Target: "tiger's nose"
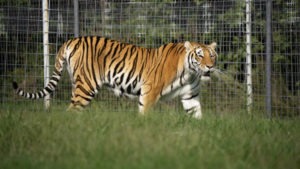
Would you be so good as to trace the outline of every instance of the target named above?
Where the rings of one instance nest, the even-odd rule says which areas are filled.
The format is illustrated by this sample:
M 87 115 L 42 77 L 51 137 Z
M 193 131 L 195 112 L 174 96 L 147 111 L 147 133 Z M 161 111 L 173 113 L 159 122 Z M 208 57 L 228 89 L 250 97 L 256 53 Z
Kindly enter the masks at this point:
M 207 65 L 205 66 L 209 69 L 213 68 L 213 65 L 209 66 Z

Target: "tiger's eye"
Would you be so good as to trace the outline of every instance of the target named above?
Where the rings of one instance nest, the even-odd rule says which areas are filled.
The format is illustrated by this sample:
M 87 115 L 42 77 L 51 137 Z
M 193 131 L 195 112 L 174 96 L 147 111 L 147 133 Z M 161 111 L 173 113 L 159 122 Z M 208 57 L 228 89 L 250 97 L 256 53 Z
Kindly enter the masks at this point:
M 196 52 L 197 56 L 201 57 L 202 59 L 203 57 L 203 53 L 202 49 L 197 49 Z

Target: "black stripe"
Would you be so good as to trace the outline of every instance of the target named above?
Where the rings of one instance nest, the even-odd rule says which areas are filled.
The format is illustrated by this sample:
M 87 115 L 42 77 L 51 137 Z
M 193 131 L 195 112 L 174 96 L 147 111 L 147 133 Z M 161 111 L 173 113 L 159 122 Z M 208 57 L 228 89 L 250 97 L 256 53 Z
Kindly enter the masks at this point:
M 107 38 L 103 38 L 104 40 L 103 44 L 101 49 L 99 49 L 97 56 L 96 56 L 98 60 L 101 58 L 103 52 L 106 48 L 108 39 Z M 99 64 L 98 67 L 101 80 L 104 80 L 105 78 L 105 72 L 104 67 L 103 67 Z M 99 62 L 99 61 L 97 62 L 98 64 Z M 104 64 L 103 62 L 102 64 Z
M 198 85 L 196 85 L 191 89 L 192 91 L 199 86 L 200 82 L 198 80 L 197 84 Z
M 177 44 L 178 46 L 176 48 L 176 55 L 178 55 L 180 50 L 182 46 L 179 46 L 179 44 Z
M 167 44 L 166 44 L 162 46 L 162 54 L 163 52 L 167 45 L 168 47 L 168 44 Z
M 199 78 L 197 76 L 193 76 L 195 77 L 190 81 L 190 84 L 193 84 L 195 81 L 196 80 Z
M 120 89 L 123 94 L 125 90 L 121 87 Z
M 116 75 L 118 67 L 120 66 L 120 64 L 122 63 L 122 61 L 118 62 L 117 65 L 115 67 L 113 72 L 113 77 Z M 123 65 L 124 65 L 124 64 Z M 124 67 L 124 66 L 123 66 Z
M 76 88 L 77 90 L 77 88 L 81 90 L 82 92 L 88 96 L 91 96 L 91 94 L 85 89 L 80 85 L 77 85 Z
M 91 72 L 92 70 L 93 79 L 96 85 L 96 88 L 98 88 L 97 80 L 94 67 L 94 64 L 98 64 L 96 63 L 98 62 L 95 63 L 94 60 L 96 58 L 95 53 L 96 55 L 96 51 L 93 50 L 93 47 L 96 48 L 96 46 L 93 46 L 93 39 L 95 38 L 91 38 L 91 46 L 92 50 L 91 48 L 92 53 L 91 58 L 91 70 L 92 68 Z
M 47 94 L 43 91 L 45 90 L 40 91 L 43 93 L 43 97 Z
M 73 56 L 75 52 L 79 49 L 80 44 L 82 43 L 82 39 L 80 38 L 79 38 L 77 43 L 75 45 L 73 49 L 70 54 L 71 58 Z
M 130 84 L 127 88 L 126 92 L 127 90 L 127 94 L 128 92 L 130 95 L 131 91 L 131 86 Z
M 188 56 L 189 69 L 194 70 L 192 71 L 198 72 L 191 66 L 192 62 L 192 58 L 191 54 L 192 56 L 191 52 Z
M 119 86 L 121 82 L 118 80 L 121 78 L 117 77 L 114 79 L 115 84 L 118 86 Z
M 143 73 L 145 64 L 146 62 L 143 60 L 142 60 L 144 57 L 144 48 L 141 49 L 142 54 L 141 57 L 142 55 L 141 60 L 143 61 L 142 66 L 140 70 L 138 75 L 139 79 L 140 79 Z M 147 59 L 147 58 L 146 57 L 146 59 Z
M 78 74 L 75 80 L 75 84 L 77 82 L 83 83 L 79 75 Z
M 158 79 L 160 81 L 162 78 L 161 79 L 163 71 L 166 58 L 167 58 L 167 55 L 171 48 L 171 46 L 169 49 L 166 55 L 163 55 L 165 49 L 169 44 L 168 45 L 164 45 L 160 56 L 161 57 L 158 57 L 162 59 L 159 61 L 158 60 L 158 64 L 156 68 L 155 73 L 154 79 Z M 159 68 L 161 67 L 161 70 L 159 76 L 158 74 L 159 69 L 160 70 Z M 158 76 L 160 77 L 159 78 L 155 78 Z M 163 59 L 165 60 L 162 60 Z
M 137 77 L 136 77 L 132 84 L 133 84 L 133 88 L 135 88 L 137 84 Z
M 57 82 L 60 80 L 58 79 L 57 78 L 52 76 L 50 80 L 53 80 Z
M 187 114 L 188 113 L 194 109 L 194 107 L 193 107 L 189 109 L 186 109 Z
M 131 59 L 131 58 L 136 51 L 136 46 L 133 45 L 131 48 L 130 56 L 129 59 Z M 133 50 L 134 48 L 134 52 Z
M 80 97 L 89 102 L 91 102 L 91 99 L 83 96 L 81 95 L 77 95 L 79 94 L 75 95 L 75 97 Z
M 106 38 L 104 38 L 104 45 L 102 47 L 102 51 L 101 49 L 98 53 L 98 57 L 100 57 L 102 53 L 106 48 L 108 39 Z
M 138 90 L 136 94 L 139 95 L 141 95 L 141 90 L 142 89 Z
M 83 75 L 85 81 L 91 90 L 92 91 L 94 91 L 94 87 L 92 85 L 90 81 L 90 77 L 89 79 L 84 72 L 84 70 L 82 67 L 81 72 L 82 76 Z
M 124 76 L 124 74 L 123 74 L 115 80 L 116 82 L 117 87 L 118 86 L 122 83 Z M 119 82 L 118 81 L 117 83 L 118 79 L 120 79 Z
M 113 59 L 116 55 L 116 53 L 119 49 L 120 47 L 120 43 L 118 43 L 116 47 L 115 46 L 114 51 L 111 58 Z
M 127 57 L 129 48 L 128 47 L 124 55 L 123 56 L 122 60 L 120 61 L 125 62 L 126 58 Z M 111 62 L 109 66 L 109 70 L 110 69 L 112 65 L 117 58 L 114 58 Z
M 60 72 L 56 69 L 53 70 L 53 71 L 56 75 L 61 76 L 61 72 Z
M 124 75 L 123 73 L 120 77 L 120 83 L 124 82 L 123 81 Z
M 52 91 L 48 86 L 46 88 L 45 86 L 45 90 L 49 93 L 52 93 Z
M 83 61 L 84 55 L 82 52 L 76 61 L 75 64 L 73 68 L 73 78 L 77 72 L 78 68 L 81 66 Z
M 126 85 L 128 83 L 131 78 L 132 78 L 134 74 L 136 69 L 137 61 L 138 58 L 136 56 L 133 63 L 133 66 L 129 73 L 128 77 L 127 75 Z
M 120 62 L 122 62 L 123 63 L 121 68 L 116 72 L 117 74 L 121 72 L 124 68 L 126 64 L 126 59 L 128 55 L 128 53 L 129 47 L 126 51 L 125 55 L 124 56 Z M 116 68 L 115 70 L 117 70 Z
M 152 58 L 152 63 L 153 65 L 154 58 L 153 60 L 154 56 L 151 57 L 150 53 L 151 55 L 151 50 L 149 49 L 148 48 L 147 59 L 149 55 L 149 58 Z M 153 66 L 153 68 L 147 73 L 150 74 L 156 69 L 157 69 L 157 68 L 159 65 L 155 66 Z M 159 48 L 157 49 L 155 49 L 154 52 L 156 51 L 156 56 L 158 57 L 159 52 Z
M 90 68 L 89 63 L 89 57 L 90 59 L 89 54 L 89 50 L 90 46 L 88 40 L 89 37 L 85 37 L 86 50 L 84 44 L 83 46 L 83 53 L 87 53 L 85 54 L 86 58 L 85 57 L 86 61 L 86 69 L 89 77 L 91 77 L 90 71 L 89 66 Z M 87 52 L 84 51 L 85 49 L 86 51 Z
M 43 93 L 39 92 L 38 93 L 39 98 L 42 98 L 42 94 Z
M 71 43 L 75 40 L 78 38 L 76 38 L 71 40 L 70 40 L 67 45 L 66 47 L 68 48 Z
M 191 70 L 191 53 L 189 53 L 188 56 L 188 61 L 189 67 Z
M 102 37 L 98 36 L 96 38 L 95 48 L 95 52 L 96 54 L 97 46 L 98 44 L 101 38 Z
M 139 101 L 138 104 L 141 106 L 145 106 Z
M 183 47 L 182 45 L 178 51 L 178 53 L 182 53 L 185 49 L 184 45 Z
M 68 62 L 69 64 L 71 59 L 73 57 L 75 52 L 76 52 L 80 45 L 82 41 L 81 38 L 78 38 L 78 41 L 73 49 L 69 55 Z
M 162 77 L 163 69 L 164 71 L 165 66 L 164 66 L 168 57 L 170 52 L 172 52 L 172 51 L 177 45 L 178 44 L 173 44 L 168 50 L 165 56 L 163 61 L 162 62 L 162 71 L 161 69 L 160 77 Z
M 128 47 L 124 55 L 123 60 L 125 60 L 127 58 L 128 54 L 129 47 Z
M 186 98 L 182 98 L 182 100 L 190 100 L 198 96 L 199 94 L 198 92 L 197 94 L 190 96 L 192 97 Z
M 113 58 L 115 59 L 112 59 L 109 65 L 108 69 L 110 69 L 113 64 L 118 58 Z
M 119 70 L 117 70 L 117 74 L 118 74 L 124 69 L 125 65 L 125 61 L 122 61 L 122 67 L 119 68 Z
M 49 82 L 48 86 L 49 84 L 52 85 L 52 86 L 55 90 L 56 86 L 53 82 L 49 81 Z
M 101 49 L 101 45 L 100 44 L 98 48 L 98 46 L 95 46 L 95 51 L 96 63 L 98 66 L 98 73 L 99 71 L 100 80 L 103 81 L 103 74 L 100 72 L 102 72 L 101 69 L 102 68 L 100 64 L 99 65 L 100 61 L 99 63 L 100 56 L 101 55 L 99 55 L 102 48 Z M 98 43 L 104 38 L 100 37 L 99 38 L 98 42 L 99 41 L 97 44 L 98 45 Z M 98 84 L 97 87 L 99 87 Z
M 103 61 L 104 67 L 104 72 L 105 70 L 107 57 L 111 54 L 113 47 L 115 43 L 112 42 L 110 48 L 109 52 L 104 56 L 104 63 Z
M 108 73 L 107 77 L 109 84 L 111 80 L 110 77 L 110 71 L 108 71 Z
M 93 51 L 94 48 L 93 43 L 93 38 L 91 37 L 89 37 L 90 44 L 91 54 L 91 58 L 93 58 L 94 53 L 94 49 Z
M 29 98 L 32 99 L 33 97 L 33 93 L 29 93 Z

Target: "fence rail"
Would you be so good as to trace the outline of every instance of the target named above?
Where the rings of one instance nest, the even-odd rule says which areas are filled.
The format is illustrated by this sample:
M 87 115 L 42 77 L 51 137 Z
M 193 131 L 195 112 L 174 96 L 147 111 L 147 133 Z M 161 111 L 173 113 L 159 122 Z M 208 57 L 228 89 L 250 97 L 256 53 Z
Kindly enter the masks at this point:
M 74 31 L 83 36 L 90 35 L 97 35 L 128 43 L 153 48 L 171 42 L 181 42 L 187 40 L 208 43 L 215 41 L 219 44 L 217 50 L 219 54 L 217 66 L 219 72 L 212 77 L 212 81 L 202 84 L 201 94 L 200 98 L 204 112 L 216 112 L 220 114 L 224 112 L 246 111 L 250 104 L 252 112 L 262 114 L 272 111 L 272 116 L 289 117 L 300 117 L 300 2 L 296 0 L 281 1 L 277 0 L 194 0 L 188 1 L 166 0 L 149 0 L 145 1 L 131 0 L 122 1 L 116 0 L 112 1 L 100 0 L 48 0 L 49 14 L 49 55 L 50 73 L 52 69 L 56 54 L 63 42 L 76 36 Z M 2 0 L 0 4 L 0 100 L 2 106 L 8 104 L 23 103 L 27 104 L 28 100 L 21 99 L 13 95 L 12 88 L 10 82 L 16 79 L 26 90 L 33 91 L 43 88 L 43 18 L 42 1 L 36 0 L 24 1 L 20 0 L 10 1 Z M 69 103 L 71 93 L 71 87 L 67 73 L 65 72 L 55 93 L 51 98 L 52 105 Z M 119 104 L 137 110 L 137 106 L 134 102 L 121 99 L 115 97 L 104 89 L 96 99 L 99 104 L 104 103 L 113 110 L 118 108 Z M 160 104 L 158 108 L 165 107 L 181 111 L 180 103 L 175 99 L 174 101 Z M 268 37 L 267 29 L 272 34 Z M 267 47 L 270 40 L 272 43 Z M 267 64 L 268 60 L 272 64 Z

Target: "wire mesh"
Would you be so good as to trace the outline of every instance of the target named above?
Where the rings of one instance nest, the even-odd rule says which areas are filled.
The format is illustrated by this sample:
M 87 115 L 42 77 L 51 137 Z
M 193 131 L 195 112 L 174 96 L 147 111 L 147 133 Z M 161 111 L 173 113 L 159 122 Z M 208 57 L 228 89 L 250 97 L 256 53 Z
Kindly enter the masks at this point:
M 219 55 L 217 66 L 218 70 L 210 82 L 202 83 L 200 98 L 204 112 L 214 112 L 220 114 L 227 112 L 245 111 L 247 106 L 246 63 L 246 1 L 234 0 L 194 0 L 188 1 L 166 0 L 148 0 L 144 1 L 132 0 L 119 1 L 93 0 L 79 0 L 79 34 L 83 36 L 94 35 L 107 37 L 112 39 L 145 47 L 154 48 L 171 42 L 196 41 L 207 44 L 216 41 L 218 45 L 217 51 Z M 14 96 L 11 84 L 12 79 L 20 83 L 26 91 L 35 91 L 43 87 L 43 70 L 42 3 L 38 0 L 21 1 L 23 0 L 9 1 L 0 1 L 0 67 L 1 105 L 19 103 L 33 102 Z M 300 117 L 300 41 L 299 37 L 300 25 L 300 2 L 296 0 L 289 0 L 285 1 L 273 0 L 272 25 L 273 40 L 272 49 L 272 111 L 274 115 L 282 117 Z M 251 47 L 253 100 L 252 111 L 263 114 L 265 110 L 265 75 L 266 2 L 262 0 L 252 0 L 251 5 Z M 56 54 L 62 44 L 69 39 L 74 37 L 74 11 L 73 0 L 49 0 L 49 32 L 50 66 L 52 71 Z M 126 106 L 126 111 L 137 111 L 137 102 L 114 97 L 112 93 L 103 88 L 91 104 L 103 104 L 116 111 L 125 110 L 118 108 Z M 65 71 L 57 89 L 52 97 L 52 107 L 56 104 L 68 105 L 71 95 L 71 87 L 68 75 Z M 170 102 L 159 104 L 158 109 L 172 108 L 171 110 L 181 111 L 180 101 L 176 99 Z

